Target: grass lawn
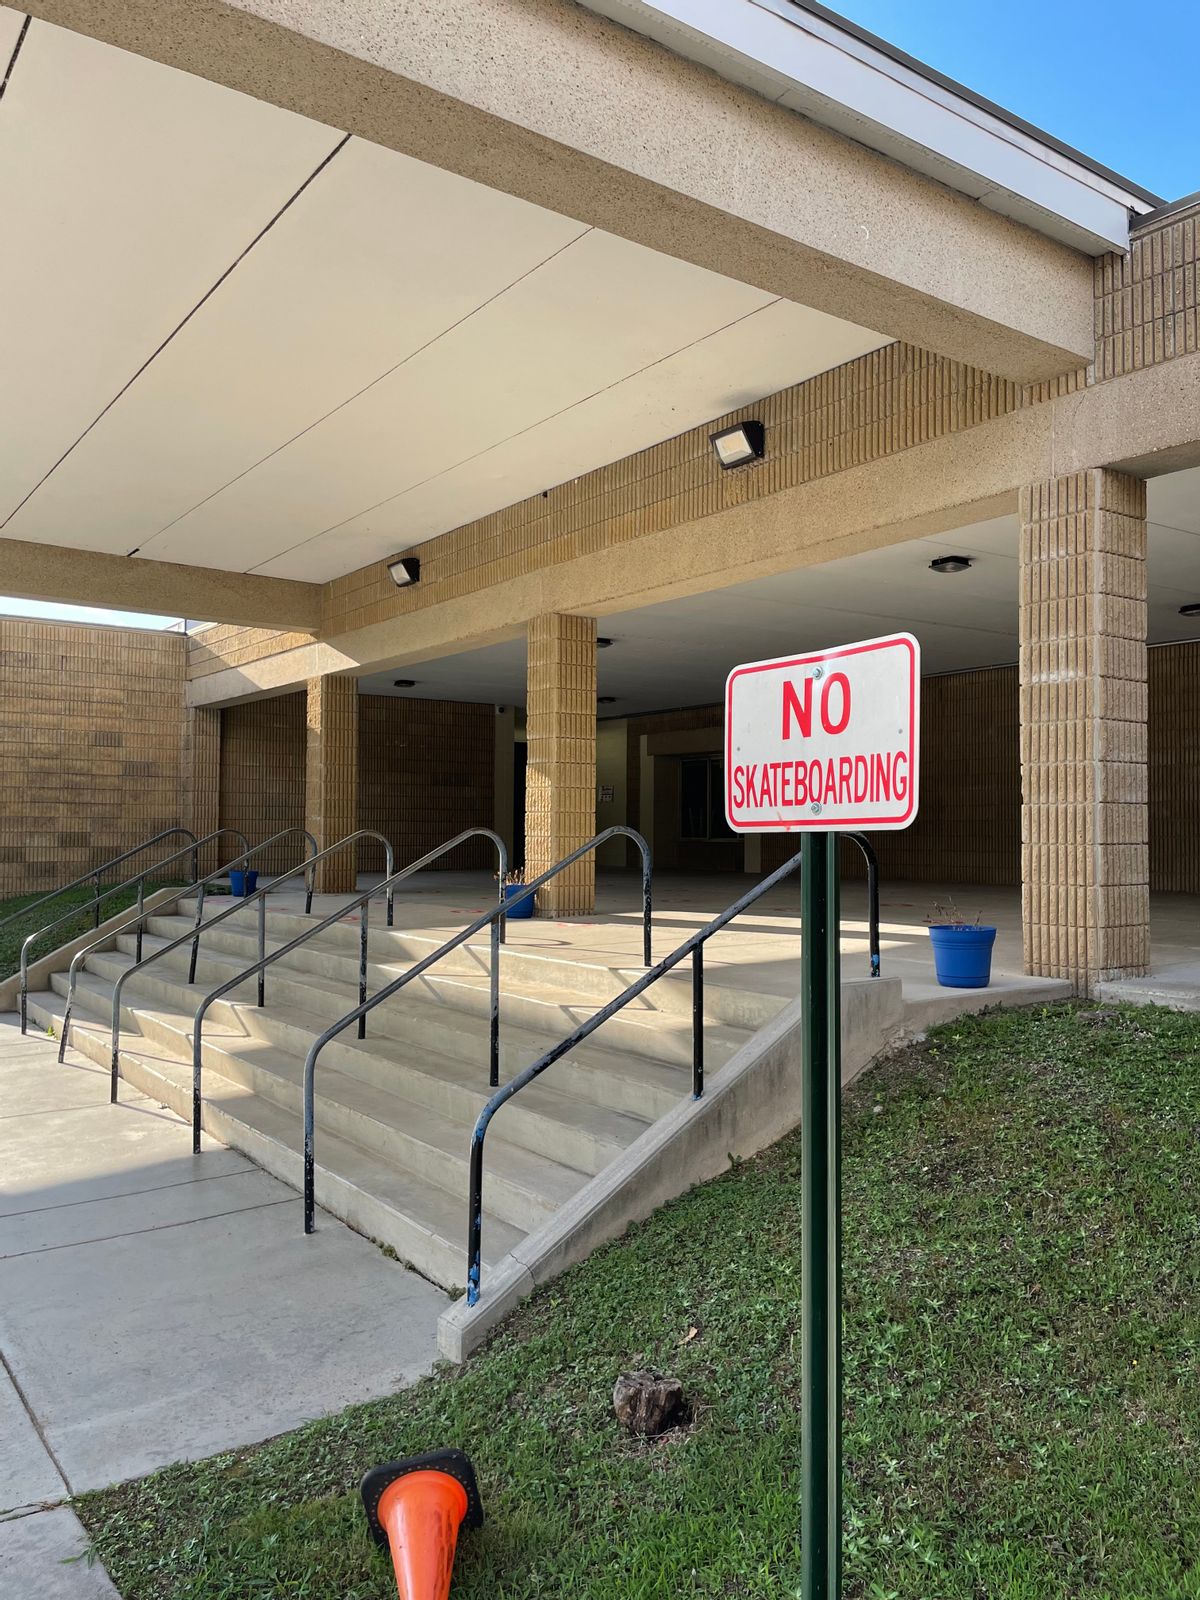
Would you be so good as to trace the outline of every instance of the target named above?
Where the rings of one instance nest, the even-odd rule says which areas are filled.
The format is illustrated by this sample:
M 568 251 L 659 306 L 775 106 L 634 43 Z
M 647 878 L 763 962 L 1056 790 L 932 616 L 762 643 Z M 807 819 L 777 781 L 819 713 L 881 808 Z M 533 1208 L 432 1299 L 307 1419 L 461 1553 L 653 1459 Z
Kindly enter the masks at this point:
M 29 934 L 49 922 L 66 915 L 75 907 L 90 908 L 95 895 L 94 887 L 90 884 L 61 895 L 29 915 L 0 930 L 0 980 L 18 971 L 22 943 Z M 93 925 L 92 912 L 83 909 L 71 921 L 39 941 L 32 949 L 32 959 L 38 958 L 88 931 Z M 136 903 L 136 887 L 106 896 L 101 905 L 101 917 L 104 921 Z M 42 898 L 45 890 L 27 895 L 0 899 L 0 922 Z M 147 882 L 146 897 L 163 885 Z
M 1095 1023 L 1086 1011 L 1062 1005 L 1034 1013 L 1000 1012 L 950 1025 L 871 1072 L 847 1096 L 845 1136 L 846 1596 L 862 1600 L 1196 1600 L 1200 1595 L 1200 1146 L 1200 1017 L 1131 1009 Z M 83 1498 L 77 1507 L 125 1600 L 391 1600 L 391 1573 L 369 1544 L 356 1493 L 360 1473 L 380 1460 L 458 1442 L 474 1456 L 489 1517 L 484 1533 L 462 1537 L 454 1600 L 665 1600 L 671 1596 L 784 1600 L 798 1591 L 800 1406 L 798 1141 L 793 1137 L 675 1203 L 532 1299 L 467 1366 L 268 1443 Z M 697 1407 L 692 1424 L 650 1445 L 618 1436 L 609 1399 L 618 1372 L 645 1364 L 678 1374 Z

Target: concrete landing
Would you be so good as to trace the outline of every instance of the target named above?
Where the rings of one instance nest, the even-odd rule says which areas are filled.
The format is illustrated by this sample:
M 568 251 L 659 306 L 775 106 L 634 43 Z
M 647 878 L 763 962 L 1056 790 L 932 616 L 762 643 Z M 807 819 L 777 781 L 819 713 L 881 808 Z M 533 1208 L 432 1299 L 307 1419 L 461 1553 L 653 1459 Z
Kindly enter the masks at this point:
M 79 1551 L 78 1525 L 69 1509 L 44 1510 L 80 1491 L 135 1477 L 178 1459 L 197 1458 L 262 1439 L 351 1404 L 393 1392 L 427 1372 L 436 1358 L 435 1324 L 449 1297 L 331 1218 L 306 1239 L 299 1196 L 239 1155 L 209 1141 L 200 1157 L 192 1157 L 187 1126 L 123 1082 L 120 1105 L 109 1106 L 107 1075 L 72 1051 L 62 1067 L 48 1038 L 20 1035 L 13 1017 L 1 1017 L 0 1036 L 0 1593 L 28 1600 L 96 1600 L 115 1593 L 97 1568 L 62 1562 Z

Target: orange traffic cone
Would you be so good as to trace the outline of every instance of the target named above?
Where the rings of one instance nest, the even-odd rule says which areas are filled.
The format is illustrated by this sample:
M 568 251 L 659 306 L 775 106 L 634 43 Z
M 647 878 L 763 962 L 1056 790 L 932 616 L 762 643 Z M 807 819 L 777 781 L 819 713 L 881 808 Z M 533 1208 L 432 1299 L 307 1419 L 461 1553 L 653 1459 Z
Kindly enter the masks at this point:
M 426 1455 L 389 1463 L 372 1469 L 362 1480 L 361 1491 L 370 1528 L 377 1543 L 392 1556 L 399 1600 L 448 1600 L 459 1526 L 475 1529 L 483 1524 L 483 1510 L 471 1462 L 462 1451 L 445 1448 Z

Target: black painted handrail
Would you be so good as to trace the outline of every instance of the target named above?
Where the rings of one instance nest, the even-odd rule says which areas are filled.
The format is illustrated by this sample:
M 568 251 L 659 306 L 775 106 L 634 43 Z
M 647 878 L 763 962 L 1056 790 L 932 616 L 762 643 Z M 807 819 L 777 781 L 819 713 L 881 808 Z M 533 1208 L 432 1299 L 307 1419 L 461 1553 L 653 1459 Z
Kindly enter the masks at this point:
M 673 951 L 492 1096 L 479 1115 L 471 1139 L 468 1208 L 467 1301 L 470 1306 L 478 1302 L 481 1284 L 483 1159 L 487 1129 L 498 1110 L 519 1092 L 690 955 L 693 960 L 692 1024 L 693 1028 L 692 1098 L 701 1099 L 704 1089 L 703 1026 L 703 948 L 706 942 L 764 895 L 799 868 L 802 854 L 797 853 Z M 868 866 L 872 934 L 870 962 L 872 977 L 879 977 L 878 901 L 878 865 L 872 847 L 860 834 L 847 835 L 863 850 Z
M 164 830 L 83 874 L 78 878 L 47 893 L 20 910 L 0 920 L 0 930 L 52 900 L 89 882 L 94 882 L 99 897 L 100 878 L 102 874 L 162 840 L 177 834 L 186 835 L 197 849 L 204 841 L 198 839 L 192 830 L 182 827 L 172 827 Z M 193 881 L 196 876 L 197 868 L 194 862 L 193 869 Z M 176 859 L 173 855 L 166 860 Z
M 217 831 L 200 840 L 203 845 L 222 834 L 235 834 L 246 847 L 240 855 L 188 886 L 203 891 L 203 886 L 227 875 L 238 867 L 238 862 L 249 861 L 263 850 L 268 850 L 290 834 L 303 834 L 316 851 L 318 841 L 302 827 L 284 827 L 263 840 L 261 845 L 250 845 L 242 831 L 236 827 L 220 827 Z M 70 1026 L 70 1015 L 75 1004 L 75 985 L 78 981 L 78 970 L 94 950 L 109 942 L 109 933 L 75 951 L 67 971 L 67 1002 L 62 1015 L 62 1034 L 58 1044 L 58 1058 L 61 1062 L 67 1052 L 67 1032 Z M 147 915 L 140 893 L 138 899 L 138 917 L 132 922 L 126 922 L 121 931 L 126 934 L 132 928 L 138 929 L 138 946 L 134 952 L 134 966 L 143 966 L 147 963 L 142 961 L 142 939 L 148 918 L 158 915 L 157 908 Z M 195 948 L 200 937 L 200 906 L 197 912 L 192 930 L 183 937 L 192 941 L 192 962 L 195 962 Z M 112 1101 L 117 1101 L 117 1081 L 112 1083 Z M 312 904 L 312 880 L 309 880 L 309 904 Z M 307 870 L 312 866 L 312 861 L 303 862 Z M 234 911 L 244 903 L 238 899 Z M 155 957 L 146 957 L 148 962 Z
M 289 871 L 274 878 L 270 884 L 235 902 L 233 906 L 210 918 L 201 929 L 198 923 L 191 933 L 180 936 L 120 973 L 115 980 L 112 1005 L 110 1069 L 110 1102 L 116 1103 L 119 1072 L 119 1034 L 121 993 L 125 982 L 136 973 L 155 961 L 192 941 L 254 902 L 263 908 L 266 896 L 301 873 L 308 875 L 321 860 L 365 837 L 374 838 L 385 845 L 387 870 L 389 877 L 395 867 L 392 844 L 377 830 L 359 829 Z M 394 910 L 394 893 L 389 889 L 387 897 L 388 926 L 392 925 Z M 254 848 L 253 854 L 276 842 L 273 838 Z M 265 915 L 265 909 L 259 909 L 260 918 Z M 311 894 L 306 903 L 311 906 Z
M 21 1033 L 26 1033 L 27 1023 L 28 968 L 30 951 L 34 943 L 44 935 L 75 920 L 77 916 L 95 908 L 96 913 L 94 926 L 99 927 L 99 903 L 114 894 L 136 886 L 138 891 L 136 919 L 126 926 L 138 928 L 138 960 L 141 956 L 141 942 L 144 919 L 144 892 L 146 879 L 182 856 L 192 856 L 193 864 L 191 886 L 195 887 L 195 863 L 199 849 L 227 834 L 232 834 L 248 849 L 248 840 L 240 830 L 220 827 L 203 838 L 192 842 L 124 882 L 110 886 L 92 902 L 40 927 L 25 938 L 20 951 L 18 989 Z M 108 941 L 107 935 L 88 946 L 89 950 Z
M 357 907 L 360 912 L 359 947 L 359 1006 L 367 999 L 368 927 L 370 901 L 383 891 L 394 892 L 395 885 L 439 859 L 471 837 L 489 837 L 497 847 L 498 875 L 502 895 L 508 864 L 507 848 L 501 836 L 486 827 L 469 829 L 379 883 L 269 954 L 265 950 L 265 900 L 260 903 L 259 930 L 260 959 L 204 996 L 195 1015 L 193 1029 L 193 1092 L 192 1097 L 193 1153 L 200 1153 L 202 1101 L 202 1032 L 204 1017 L 210 1005 L 257 973 L 259 980 L 257 1003 L 260 1008 L 265 1002 L 264 974 L 267 967 L 323 931 L 341 921 Z M 499 946 L 504 936 L 504 917 L 495 917 L 491 922 L 490 1035 L 493 1070 L 498 1073 L 499 1018 Z M 365 1038 L 366 1010 L 359 1017 L 358 1038 Z
M 306 1056 L 304 1072 L 304 1223 L 305 1233 L 312 1234 L 315 1223 L 314 1089 L 316 1062 L 325 1046 L 353 1023 L 421 975 L 439 960 L 526 899 L 568 867 L 613 837 L 620 836 L 631 838 L 641 850 L 643 870 L 643 951 L 646 966 L 651 962 L 652 865 L 650 847 L 641 834 L 623 825 L 615 825 L 603 831 L 526 885 L 526 891 L 483 915 L 403 974 L 329 1027 L 314 1041 Z M 493 1072 L 498 1078 L 498 1058 Z

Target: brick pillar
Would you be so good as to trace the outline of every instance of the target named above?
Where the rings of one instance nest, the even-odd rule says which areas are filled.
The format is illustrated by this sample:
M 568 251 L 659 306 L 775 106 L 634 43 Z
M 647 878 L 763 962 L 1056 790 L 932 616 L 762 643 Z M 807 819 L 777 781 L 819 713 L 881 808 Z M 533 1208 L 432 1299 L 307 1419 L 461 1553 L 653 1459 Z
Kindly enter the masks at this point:
M 316 837 L 322 851 L 358 828 L 358 683 L 353 677 L 326 676 L 308 680 L 307 697 L 306 826 Z M 357 881 L 356 849 L 350 846 L 323 863 L 318 874 L 318 891 L 329 893 L 353 892 Z
M 219 827 L 221 716 L 220 709 L 211 707 L 189 707 L 185 712 L 182 753 L 182 798 L 180 822 L 200 837 L 204 837 Z M 209 870 L 214 866 L 218 856 L 214 853 L 205 858 Z
M 596 777 L 596 626 L 594 618 L 550 613 L 531 620 L 528 631 L 526 842 L 526 877 L 534 878 L 595 834 Z M 537 896 L 538 913 L 553 916 L 587 914 L 595 909 L 595 857 L 591 853 L 546 886 Z
M 1030 974 L 1069 978 L 1086 994 L 1106 977 L 1143 974 L 1149 959 L 1148 855 L 1146 494 L 1144 481 L 1107 469 L 1095 469 L 1034 484 L 1021 493 L 1020 612 L 1020 681 L 1024 937 L 1026 968 Z

